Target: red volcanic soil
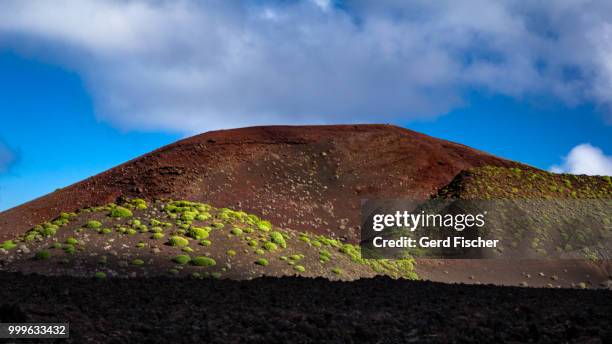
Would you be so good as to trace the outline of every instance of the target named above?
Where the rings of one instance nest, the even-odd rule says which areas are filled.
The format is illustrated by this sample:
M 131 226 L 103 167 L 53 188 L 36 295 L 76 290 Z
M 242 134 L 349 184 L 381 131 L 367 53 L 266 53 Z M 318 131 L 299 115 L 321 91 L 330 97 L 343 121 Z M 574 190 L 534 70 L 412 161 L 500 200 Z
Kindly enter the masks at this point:
M 428 197 L 447 184 L 463 169 L 487 165 L 510 167 L 518 164 L 462 145 L 434 138 L 403 128 L 387 125 L 342 125 L 338 126 L 280 126 L 256 127 L 208 132 L 171 144 L 80 182 L 9 210 L 0 213 L 0 240 L 8 239 L 27 230 L 36 224 L 56 217 L 60 212 L 113 202 L 122 195 L 127 197 L 185 199 L 210 203 L 218 207 L 229 207 L 254 213 L 268 219 L 279 226 L 343 237 L 355 242 L 358 232 L 360 200 L 365 198 Z

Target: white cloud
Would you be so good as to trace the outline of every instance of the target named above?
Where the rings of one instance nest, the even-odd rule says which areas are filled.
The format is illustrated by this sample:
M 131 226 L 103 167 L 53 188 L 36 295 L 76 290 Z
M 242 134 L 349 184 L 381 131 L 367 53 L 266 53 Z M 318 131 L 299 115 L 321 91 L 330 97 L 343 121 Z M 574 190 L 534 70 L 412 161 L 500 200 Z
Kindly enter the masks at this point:
M 8 171 L 9 167 L 15 162 L 16 158 L 15 154 L 4 144 L 0 141 L 0 173 L 4 173 L 4 172 Z
M 563 163 L 559 166 L 556 165 L 551 167 L 551 172 L 560 173 L 582 174 L 593 175 L 605 175 L 612 176 L 612 156 L 605 155 L 601 148 L 595 147 L 588 143 L 585 143 L 575 146 L 563 160 Z
M 180 0 L 121 1 L 111 0 L 4 0 L 0 6 L 0 46 L 45 58 L 76 70 L 82 75 L 93 95 L 99 117 L 125 129 L 160 129 L 193 132 L 216 128 L 275 123 L 388 122 L 420 117 L 441 115 L 465 103 L 464 92 L 474 89 L 520 98 L 541 95 L 554 96 L 570 106 L 593 102 L 605 109 L 612 105 L 612 2 L 587 0 L 543 2 L 492 1 L 482 0 L 430 2 L 421 0 L 403 1 L 346 1 L 339 7 L 331 0 L 278 1 Z

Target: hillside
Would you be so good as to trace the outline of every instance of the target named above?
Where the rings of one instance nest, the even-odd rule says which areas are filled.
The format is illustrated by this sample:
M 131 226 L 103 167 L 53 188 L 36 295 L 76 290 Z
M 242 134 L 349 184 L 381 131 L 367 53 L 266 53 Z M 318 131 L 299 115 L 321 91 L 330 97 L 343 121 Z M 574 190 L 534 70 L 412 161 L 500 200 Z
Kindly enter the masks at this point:
M 535 169 L 507 168 L 496 166 L 487 166 L 479 168 L 472 168 L 459 172 L 448 185 L 440 189 L 436 196 L 443 198 L 478 199 L 527 199 L 531 198 L 546 199 L 612 199 L 612 181 L 610 176 L 596 176 L 561 174 L 557 174 Z
M 279 226 L 344 238 L 356 243 L 360 199 L 371 197 L 402 197 L 421 198 L 436 194 L 437 190 L 451 181 L 461 170 L 486 165 L 513 167 L 517 164 L 462 145 L 434 138 L 402 128 L 386 125 L 346 125 L 342 126 L 282 126 L 256 127 L 208 132 L 166 146 L 95 176 L 12 209 L 0 213 L 0 240 L 9 239 L 26 231 L 36 224 L 55 218 L 62 212 L 73 212 L 79 209 L 116 202 L 119 197 L 141 198 L 151 201 L 157 198 L 199 201 L 217 206 L 243 210 L 266 218 Z
M 595 176 L 559 174 L 533 169 L 487 166 L 463 170 L 446 186 L 442 188 L 433 198 L 463 200 L 471 200 L 489 207 L 494 211 L 513 209 L 510 214 L 521 214 L 512 221 L 510 217 L 498 226 L 506 231 L 495 235 L 500 238 L 506 249 L 505 254 L 511 256 L 513 251 L 521 254 L 511 259 L 469 260 L 418 260 L 419 277 L 438 281 L 473 283 L 520 284 L 526 286 L 584 286 L 589 287 L 612 286 L 612 262 L 611 258 L 612 238 L 612 182 L 609 176 Z
M 365 260 L 361 258 L 359 247 L 327 237 L 276 227 L 268 221 L 251 214 L 226 208 L 220 209 L 207 204 L 185 201 L 159 200 L 149 204 L 142 199 L 132 199 L 122 203 L 82 209 L 75 213 L 63 213 L 56 219 L 39 224 L 24 234 L 0 243 L 0 264 L 2 270 L 50 275 L 105 278 L 110 277 L 128 277 L 175 276 L 179 277 L 249 279 L 261 276 L 283 276 L 324 277 L 328 279 L 352 280 L 381 274 L 396 278 L 416 279 L 412 259 L 396 260 Z

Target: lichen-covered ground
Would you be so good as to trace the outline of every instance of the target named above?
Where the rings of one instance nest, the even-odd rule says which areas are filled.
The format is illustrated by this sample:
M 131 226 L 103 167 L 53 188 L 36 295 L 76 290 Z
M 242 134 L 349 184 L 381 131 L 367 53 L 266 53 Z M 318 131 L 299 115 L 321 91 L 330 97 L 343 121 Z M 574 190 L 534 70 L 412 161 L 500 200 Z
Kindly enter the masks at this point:
M 185 201 L 161 200 L 149 203 L 141 199 L 133 199 L 98 207 L 83 209 L 75 213 L 62 213 L 58 218 L 38 225 L 22 235 L 0 244 L 0 262 L 2 270 L 41 274 L 105 278 L 168 275 L 181 277 L 249 279 L 260 276 L 282 276 L 295 275 L 349 280 L 381 274 L 397 278 L 417 279 L 411 259 L 397 260 L 365 260 L 361 258 L 359 247 L 343 242 L 339 239 L 279 228 L 257 216 L 225 208 L 219 209 L 207 204 Z
M 462 171 L 446 186 L 440 189 L 437 196 L 445 198 L 478 199 L 482 200 L 491 199 L 553 199 L 557 200 L 568 199 L 599 199 L 608 200 L 612 199 L 612 180 L 610 176 L 595 176 L 564 174 L 557 174 L 531 168 L 527 169 L 490 166 L 472 168 Z

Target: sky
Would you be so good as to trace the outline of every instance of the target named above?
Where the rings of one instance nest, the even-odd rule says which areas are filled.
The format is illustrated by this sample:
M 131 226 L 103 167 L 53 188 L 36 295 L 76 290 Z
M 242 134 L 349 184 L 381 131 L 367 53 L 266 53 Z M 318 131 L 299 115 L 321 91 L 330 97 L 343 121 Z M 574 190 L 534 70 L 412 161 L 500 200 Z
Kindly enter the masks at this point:
M 612 3 L 608 1 L 562 0 L 551 2 L 489 1 L 481 0 L 451 1 L 381 0 L 377 1 L 279 0 L 141 1 L 119 0 L 5 0 L 0 3 L 0 210 L 7 209 L 85 178 L 181 138 L 214 129 L 273 124 L 392 123 L 555 172 L 600 175 L 612 175 Z

